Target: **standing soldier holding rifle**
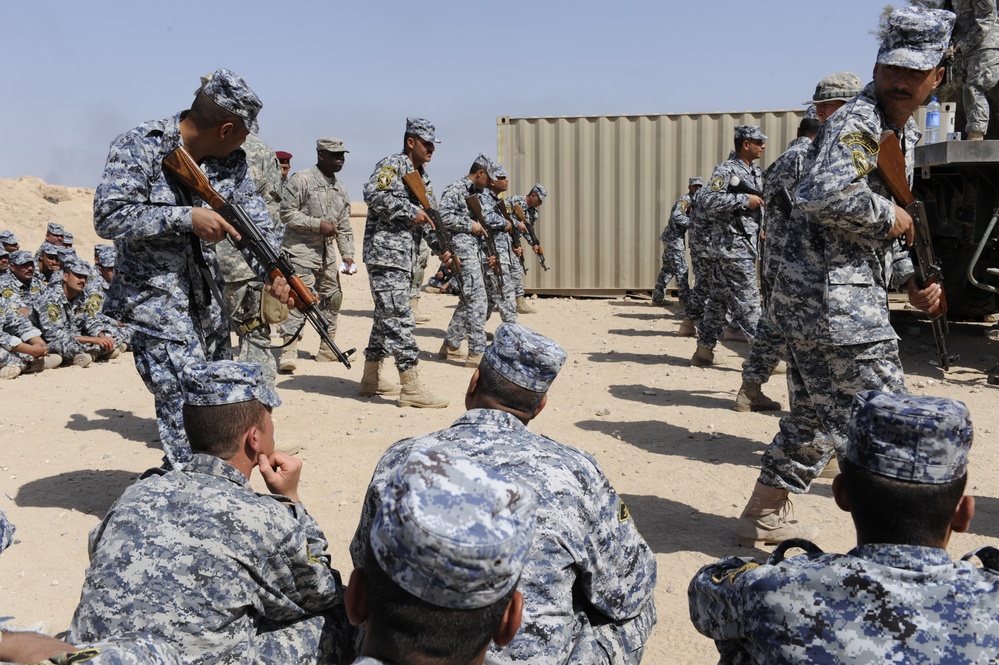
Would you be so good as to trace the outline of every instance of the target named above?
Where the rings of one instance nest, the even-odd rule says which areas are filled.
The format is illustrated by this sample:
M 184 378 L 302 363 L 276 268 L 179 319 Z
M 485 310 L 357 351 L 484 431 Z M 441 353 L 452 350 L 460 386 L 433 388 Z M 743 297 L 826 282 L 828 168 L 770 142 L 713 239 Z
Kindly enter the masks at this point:
M 889 323 L 888 288 L 907 287 L 911 304 L 932 315 L 940 308 L 942 291 L 937 283 L 919 289 L 908 252 L 898 241 L 913 243 L 913 224 L 911 216 L 891 199 L 878 170 L 882 132 L 890 129 L 901 141 L 907 179 L 912 177 L 914 147 L 921 135 L 911 115 L 943 79 L 942 62 L 954 20 L 953 13 L 932 9 L 906 8 L 893 13 L 877 58 L 873 82 L 824 123 L 814 141 L 797 191 L 792 223 L 797 231 L 788 235 L 774 285 L 771 311 L 778 327 L 785 332 L 789 352 L 787 372 L 791 409 L 763 456 L 761 472 L 750 499 L 735 527 L 740 544 L 781 542 L 793 538 L 814 539 L 817 529 L 785 521 L 789 492 L 804 493 L 834 454 L 843 456 L 853 397 L 865 389 L 899 394 L 906 392 L 895 332 Z
M 548 270 L 542 250 L 536 231 L 536 226 L 539 219 L 539 209 L 547 197 L 547 189 L 540 183 L 536 183 L 526 196 L 512 196 L 507 199 L 508 209 L 512 212 L 515 223 L 520 222 L 525 227 L 520 230 L 528 240 L 533 252 L 537 254 L 544 270 Z M 525 266 L 519 273 L 519 278 L 515 286 L 517 312 L 523 314 L 536 313 L 535 309 L 527 302 L 523 284 L 524 273 L 527 270 Z M 523 250 L 520 246 L 514 246 L 514 252 L 519 250 L 521 258 Z
M 374 318 L 365 357 L 364 372 L 358 393 L 363 396 L 400 394 L 398 405 L 422 408 L 445 408 L 449 402 L 435 395 L 420 381 L 417 368 L 419 349 L 413 333 L 415 324 L 410 301 L 410 288 L 421 242 L 427 227 L 433 225 L 431 214 L 436 214 L 436 201 L 424 166 L 431 160 L 437 144 L 434 125 L 422 118 L 407 118 L 403 151 L 381 160 L 363 189 L 364 200 L 368 207 L 363 243 L 363 255 L 374 303 Z M 380 363 L 390 356 L 394 357 L 401 381 L 401 389 L 379 377 Z M 417 191 L 403 180 L 410 173 L 418 173 Z M 444 261 L 451 259 L 442 247 L 437 247 Z
M 186 366 L 201 362 L 226 359 L 230 356 L 229 329 L 211 289 L 220 283 L 214 253 L 208 244 L 230 237 L 241 238 L 231 224 L 162 170 L 164 157 L 183 147 L 222 197 L 242 207 L 277 249 L 278 243 L 271 220 L 248 171 L 245 154 L 240 148 L 250 131 L 257 131 L 256 118 L 263 104 L 240 76 L 227 69 L 218 69 L 200 89 L 190 109 L 162 120 L 147 122 L 113 140 L 103 176 L 94 196 L 94 227 L 100 237 L 114 240 L 118 253 L 115 276 L 104 303 L 104 313 L 134 329 L 132 343 L 136 368 L 155 399 L 158 428 L 167 463 L 177 466 L 191 459 L 191 449 L 183 428 L 180 377 Z M 267 289 L 287 302 L 289 289 L 280 277 Z

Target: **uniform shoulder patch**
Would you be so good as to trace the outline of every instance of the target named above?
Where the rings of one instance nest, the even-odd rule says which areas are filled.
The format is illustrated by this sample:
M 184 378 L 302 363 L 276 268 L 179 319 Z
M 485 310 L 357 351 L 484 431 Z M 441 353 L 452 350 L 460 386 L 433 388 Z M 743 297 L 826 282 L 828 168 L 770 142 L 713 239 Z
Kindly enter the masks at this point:
M 690 202 L 686 200 L 682 200 L 679 206 L 680 212 L 685 214 L 689 211 L 690 207 Z
M 376 181 L 377 187 L 380 191 L 388 190 L 398 173 L 397 169 L 393 166 L 389 165 L 384 165 L 379 170 Z
M 710 190 L 713 192 L 719 192 L 723 191 L 726 187 L 725 179 L 720 176 L 712 178 L 710 185 Z
M 75 665 L 90 662 L 100 655 L 100 651 L 96 649 L 90 648 L 67 654 L 59 662 L 68 665 Z
M 94 316 L 101 310 L 103 298 L 99 293 L 93 293 L 86 300 L 84 307 L 90 316 Z
M 46 312 L 50 322 L 54 323 L 59 321 L 61 314 L 61 310 L 59 306 L 55 303 L 49 303 L 47 306 Z
M 876 139 L 872 135 L 861 132 L 850 132 L 840 137 L 840 142 L 850 148 L 852 160 L 859 177 L 863 177 L 875 170 L 877 161 L 871 159 L 878 154 L 880 146 Z
M 718 584 L 723 584 L 727 582 L 730 585 L 734 584 L 735 578 L 741 574 L 759 567 L 760 564 L 753 562 L 748 562 L 736 569 L 728 571 L 721 575 L 712 575 L 712 581 Z
M 5 299 L 9 299 L 13 296 L 14 292 L 13 288 L 8 287 L 0 291 L 0 295 Z
M 618 516 L 619 522 L 623 522 L 629 520 L 631 516 L 628 508 L 623 500 L 619 500 L 619 505 Z

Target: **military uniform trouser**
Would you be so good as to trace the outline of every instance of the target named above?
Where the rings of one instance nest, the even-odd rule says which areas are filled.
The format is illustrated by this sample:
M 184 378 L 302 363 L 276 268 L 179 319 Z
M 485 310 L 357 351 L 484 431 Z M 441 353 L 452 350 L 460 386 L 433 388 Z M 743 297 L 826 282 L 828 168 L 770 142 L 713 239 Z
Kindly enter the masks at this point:
M 419 252 L 413 267 L 413 276 L 411 282 L 410 295 L 411 299 L 419 299 L 421 295 L 421 287 L 423 283 L 425 275 L 425 271 L 428 264 L 431 251 L 425 239 L 420 242 Z
M 366 361 L 378 362 L 390 356 L 394 357 L 398 370 L 403 373 L 418 363 L 419 349 L 414 334 L 415 322 L 410 305 L 412 271 L 371 265 L 367 267 L 369 283 L 374 303 L 373 323 L 367 346 L 364 351 Z
M 764 452 L 759 479 L 763 484 L 799 493 L 807 492 L 811 482 L 823 469 L 834 453 L 841 456 L 845 453 L 848 423 L 851 415 L 853 399 L 858 392 L 870 389 L 896 394 L 905 394 L 904 376 L 898 354 L 898 343 L 895 339 L 848 346 L 834 346 L 801 339 L 787 338 L 789 352 L 787 378 L 791 412 L 781 419 L 778 432 Z
M 695 321 L 703 318 L 707 295 L 712 288 L 711 284 L 712 272 L 712 259 L 691 254 L 691 271 L 694 277 L 694 283 L 685 306 L 685 317 Z
M 0 367 L 13 366 L 20 368 L 22 371 L 27 369 L 35 359 L 28 354 L 8 351 L 0 347 Z
M 656 293 L 664 293 L 671 279 L 676 279 L 679 300 L 686 308 L 691 296 L 691 289 L 689 285 L 688 267 L 686 259 L 684 244 L 682 238 L 678 241 L 663 241 L 662 266 L 655 287 Z
M 755 259 L 718 259 L 714 261 L 712 282 L 714 287 L 707 295 L 703 320 L 698 328 L 698 345 L 713 349 L 726 323 L 726 310 L 732 314 L 732 325 L 739 326 L 750 341 L 754 338 L 761 314 L 760 294 L 756 279 Z
M 979 49 L 965 55 L 967 71 L 963 89 L 964 104 L 967 116 L 966 132 L 974 131 L 987 132 L 989 124 L 990 115 L 989 102 L 985 94 L 999 83 L 999 49 Z M 942 136 L 938 138 L 942 141 L 946 137 Z
M 328 324 L 327 331 L 332 337 L 337 333 L 338 315 L 341 308 L 343 297 L 340 282 L 339 264 L 335 261 L 336 255 L 332 248 L 327 248 L 325 256 L 319 266 L 305 264 L 296 262 L 294 257 L 291 258 L 292 265 L 304 284 L 317 295 L 319 308 L 327 318 Z M 279 331 L 283 338 L 293 335 L 303 325 L 305 315 L 296 309 L 291 309 L 289 315 L 279 326 Z
M 506 323 L 516 323 L 517 319 L 515 287 L 512 277 L 511 257 L 513 256 L 509 243 L 504 241 L 503 233 L 495 233 L 497 253 L 502 272 L 502 285 L 500 279 L 487 264 L 481 265 L 484 273 L 489 306 L 487 310 L 487 320 L 493 311 L 499 311 L 501 320 Z
M 525 268 L 521 263 L 521 257 L 517 257 L 515 252 L 512 257 L 511 269 L 511 273 L 514 283 L 514 289 L 515 299 L 525 297 L 524 285 L 523 285 Z M 513 247 L 518 246 L 524 247 L 521 243 L 511 243 L 511 254 Z
M 462 266 L 461 275 L 463 297 L 464 303 L 460 298 L 445 335 L 446 343 L 453 348 L 458 348 L 467 336 L 469 354 L 482 354 L 486 347 L 485 326 L 488 306 L 483 271 L 489 267 L 481 265 L 477 245 L 456 240 L 455 245 Z
M 136 367 L 148 390 L 153 394 L 160 438 L 165 456 L 175 467 L 190 460 L 192 455 L 188 439 L 184 430 L 182 417 L 183 397 L 181 387 L 182 373 L 187 366 L 202 362 L 229 359 L 231 355 L 227 328 L 221 327 L 205 333 L 193 333 L 183 341 L 156 338 L 137 331 L 133 336 L 133 356 Z
M 273 389 L 277 371 L 274 353 L 270 348 L 270 326 L 260 319 L 260 312 L 263 283 L 253 280 L 225 284 L 223 291 L 225 309 L 240 327 L 238 355 L 241 361 L 257 363 L 261 365 L 269 386 Z
M 743 381 L 753 383 L 766 383 L 773 373 L 780 360 L 787 356 L 787 347 L 783 332 L 769 312 L 769 308 L 765 308 L 762 314 L 747 357 L 743 364 L 742 375 Z M 761 282 L 761 288 L 766 295 L 769 291 L 765 278 Z M 768 300 L 765 294 L 764 301 Z

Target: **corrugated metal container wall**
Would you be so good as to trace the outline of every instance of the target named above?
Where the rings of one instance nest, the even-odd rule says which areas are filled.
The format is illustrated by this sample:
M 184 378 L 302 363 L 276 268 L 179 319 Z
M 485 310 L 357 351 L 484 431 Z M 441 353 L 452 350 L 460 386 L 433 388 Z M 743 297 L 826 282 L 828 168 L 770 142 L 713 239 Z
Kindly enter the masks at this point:
M 795 135 L 804 110 L 725 113 L 578 117 L 498 118 L 498 159 L 510 171 L 510 193 L 526 194 L 536 181 L 544 184 L 550 193 L 542 209 L 538 232 L 550 271 L 543 272 L 535 258 L 528 256 L 525 289 L 534 293 L 591 295 L 610 295 L 632 290 L 651 290 L 659 272 L 662 247 L 659 237 L 676 199 L 686 191 L 688 177 L 701 176 L 707 181 L 715 165 L 726 159 L 733 146 L 734 126 L 741 124 L 759 124 L 769 140 L 760 165 L 764 167 L 780 155 Z

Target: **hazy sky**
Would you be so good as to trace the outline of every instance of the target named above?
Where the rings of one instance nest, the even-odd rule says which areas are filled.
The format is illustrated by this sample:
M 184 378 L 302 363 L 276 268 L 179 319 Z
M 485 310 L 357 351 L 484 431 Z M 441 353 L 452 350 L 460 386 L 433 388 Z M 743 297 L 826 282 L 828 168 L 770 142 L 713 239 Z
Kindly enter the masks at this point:
M 514 1 L 493 4 L 434 0 L 362 2 L 189 2 L 2 0 L 0 4 L 0 90 L 0 177 L 38 176 L 52 184 L 95 187 L 102 171 L 109 143 L 116 135 L 148 119 L 165 117 L 188 107 L 201 75 L 223 66 L 240 73 L 263 100 L 260 137 L 276 149 L 294 153 L 293 171 L 315 163 L 315 138 L 339 135 L 351 151 L 342 176 L 355 200 L 377 160 L 399 149 L 406 116 L 423 116 L 435 123 L 442 142 L 429 168 L 438 189 L 464 174 L 477 153 L 496 154 L 496 116 L 517 117 L 748 111 L 800 108 L 822 76 L 848 69 L 869 81 L 877 48 L 872 32 L 883 4 L 861 0 L 796 0 L 684 2 L 665 0 L 604 2 Z

